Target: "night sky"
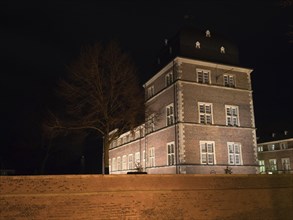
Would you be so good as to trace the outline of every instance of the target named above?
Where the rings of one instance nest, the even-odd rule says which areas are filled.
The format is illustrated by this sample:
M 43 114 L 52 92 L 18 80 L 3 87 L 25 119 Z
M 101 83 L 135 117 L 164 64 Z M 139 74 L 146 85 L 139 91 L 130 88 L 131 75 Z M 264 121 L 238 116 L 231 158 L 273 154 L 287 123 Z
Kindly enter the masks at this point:
M 99 42 L 107 42 L 111 40 L 117 40 L 122 48 L 132 56 L 139 70 L 139 78 L 142 84 L 154 74 L 151 70 L 156 58 L 157 54 L 165 39 L 174 36 L 178 30 L 186 25 L 222 34 L 238 42 L 241 66 L 254 69 L 252 79 L 256 126 L 258 135 L 263 135 L 273 132 L 293 129 L 292 102 L 293 68 L 292 59 L 293 45 L 292 38 L 288 34 L 292 28 L 292 6 L 284 7 L 280 4 L 284 1 L 214 1 L 205 0 L 199 1 L 126 1 L 50 1 L 46 3 L 32 4 L 24 2 L 0 2 L 0 30 L 1 78 L 0 82 L 1 90 L 1 157 L 5 159 L 5 154 L 12 155 L 12 152 L 18 152 L 12 157 L 6 157 L 5 163 L 10 165 L 17 161 L 22 165 L 36 157 L 34 149 L 40 145 L 39 127 L 46 108 L 55 104 L 53 92 L 57 81 L 66 72 L 66 66 L 76 59 L 82 46 Z

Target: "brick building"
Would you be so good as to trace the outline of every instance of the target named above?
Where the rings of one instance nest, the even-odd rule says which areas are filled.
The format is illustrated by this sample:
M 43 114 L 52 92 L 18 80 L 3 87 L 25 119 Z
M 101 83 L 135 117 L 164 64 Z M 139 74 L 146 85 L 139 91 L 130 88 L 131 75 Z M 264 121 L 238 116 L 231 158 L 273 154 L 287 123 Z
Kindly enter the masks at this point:
M 191 29 L 183 29 L 171 40 L 166 40 L 158 58 L 155 73 L 144 85 L 145 93 L 145 104 L 148 110 L 145 119 L 145 123 L 139 126 L 133 131 L 125 133 L 111 144 L 109 155 L 110 161 L 110 173 L 115 174 L 125 173 L 134 170 L 139 166 L 145 171 L 152 174 L 177 173 L 193 173 L 198 174 L 225 173 L 226 168 L 232 169 L 232 173 L 257 173 L 257 157 L 253 102 L 251 86 L 251 69 L 240 67 L 238 59 L 238 49 L 234 44 L 224 38 L 215 35 L 208 30 L 202 31 Z
M 273 174 L 289 173 L 293 173 L 292 167 L 293 167 L 293 131 L 285 131 L 281 133 L 272 133 L 271 137 L 266 137 L 262 139 L 258 140 L 257 148 L 258 150 L 258 157 L 260 173 L 269 173 Z

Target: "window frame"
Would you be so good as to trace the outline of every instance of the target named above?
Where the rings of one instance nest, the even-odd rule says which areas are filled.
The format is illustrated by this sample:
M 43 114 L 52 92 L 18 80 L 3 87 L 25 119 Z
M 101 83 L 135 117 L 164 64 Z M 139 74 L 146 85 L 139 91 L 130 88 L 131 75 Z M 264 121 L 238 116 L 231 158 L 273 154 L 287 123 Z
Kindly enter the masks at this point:
M 173 71 L 168 72 L 165 76 L 165 85 L 166 87 L 170 85 L 174 82 L 174 76 Z
M 258 160 L 259 164 L 259 172 L 261 173 L 265 173 L 266 172 L 265 161 L 266 160 Z
M 167 106 L 166 106 L 165 110 L 166 108 L 166 126 L 170 126 L 174 124 L 175 123 L 174 112 L 174 104 L 172 103 L 170 104 Z
M 224 74 L 223 77 L 223 85 L 226 87 L 231 87 L 235 88 L 236 86 L 236 76 L 231 74 Z
M 196 69 L 196 81 L 197 83 L 206 84 L 211 84 L 211 72 L 210 70 L 202 69 Z M 207 75 L 207 79 L 206 81 L 206 77 Z
M 149 148 L 149 167 L 155 167 L 155 149 L 156 148 L 153 147 Z
M 229 165 L 240 166 L 238 165 L 243 165 L 242 156 L 242 148 L 241 143 L 237 142 L 227 142 L 228 158 L 228 163 Z M 235 147 L 237 146 L 239 148 L 237 154 Z M 237 156 L 239 162 L 235 162 L 237 161 Z M 231 148 L 232 146 L 232 150 L 231 152 Z M 230 159 L 232 158 L 233 160 Z
M 210 124 L 210 125 L 214 124 L 213 119 L 213 105 L 212 103 L 198 102 L 198 118 L 199 116 L 198 120 L 199 124 Z M 210 106 L 210 113 L 207 113 L 207 106 Z M 201 112 L 201 106 L 205 107 L 204 108 L 204 112 Z M 212 122 L 208 123 L 208 117 L 210 117 L 210 121 Z M 204 120 L 204 122 L 202 122 L 202 117 L 200 116 L 203 116 Z
M 176 164 L 175 157 L 175 142 L 173 141 L 166 144 L 167 150 L 166 148 L 167 154 L 167 164 L 168 166 L 172 166 Z M 170 158 L 172 162 L 171 164 L 170 162 Z M 171 153 L 170 151 L 171 148 Z
M 199 142 L 200 146 L 200 164 L 209 165 L 216 165 L 216 152 L 215 141 L 201 141 Z M 208 148 L 211 143 L 212 145 L 213 149 L 212 153 L 209 152 L 209 148 Z M 211 162 L 209 162 L 210 156 L 208 155 L 212 155 L 213 161 Z M 205 148 L 205 152 L 203 152 L 203 144 Z M 204 157 L 206 162 L 203 162 L 204 160 L 203 161 Z M 206 156 L 203 156 L 204 155 Z
M 239 106 L 231 105 L 225 105 L 225 114 L 226 122 L 226 126 L 239 127 L 240 127 L 240 117 Z M 236 110 L 237 114 L 235 116 L 234 113 L 235 111 L 233 110 Z M 228 108 L 230 112 L 230 114 L 228 114 Z M 235 118 L 236 120 L 236 125 L 235 122 Z M 230 120 L 230 124 L 229 122 Z

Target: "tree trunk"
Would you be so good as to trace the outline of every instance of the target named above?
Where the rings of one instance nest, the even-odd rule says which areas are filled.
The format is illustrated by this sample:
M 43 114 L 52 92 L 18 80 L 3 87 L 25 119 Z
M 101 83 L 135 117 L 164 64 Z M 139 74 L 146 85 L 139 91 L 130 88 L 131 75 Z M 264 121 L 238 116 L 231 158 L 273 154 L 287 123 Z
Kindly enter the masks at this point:
M 110 170 L 109 169 L 109 147 L 110 143 L 109 140 L 108 135 L 105 135 L 104 140 L 104 147 L 103 145 L 104 149 L 103 161 L 104 165 L 103 163 L 104 167 L 103 174 L 107 174 L 105 175 L 109 174 Z

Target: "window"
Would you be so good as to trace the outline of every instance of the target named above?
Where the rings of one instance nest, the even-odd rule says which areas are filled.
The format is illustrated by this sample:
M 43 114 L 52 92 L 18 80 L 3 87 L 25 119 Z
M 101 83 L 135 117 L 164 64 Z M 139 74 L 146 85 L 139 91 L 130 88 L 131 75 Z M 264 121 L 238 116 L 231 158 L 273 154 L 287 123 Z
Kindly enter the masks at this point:
M 202 70 L 198 69 L 197 72 L 197 81 L 198 83 L 209 84 L 210 82 L 210 71 L 206 70 Z
M 140 152 L 136 152 L 135 155 L 135 163 L 140 163 Z
M 121 157 L 117 157 L 117 170 L 121 170 Z
M 269 144 L 268 147 L 269 152 L 270 151 L 274 151 L 275 149 L 275 144 Z
M 288 149 L 288 143 L 287 142 L 284 142 L 280 143 L 280 149 Z
M 123 155 L 122 160 L 122 170 L 126 170 L 127 168 L 127 164 L 126 155 Z
M 174 108 L 173 103 L 169 105 L 166 107 L 166 122 L 167 126 L 174 124 Z
M 223 54 L 225 54 L 225 48 L 222 46 L 221 45 L 220 52 Z
M 290 159 L 288 158 L 283 158 L 281 159 L 282 163 L 282 166 L 283 170 L 291 170 L 290 163 Z
M 152 98 L 150 97 L 154 96 L 154 86 L 150 86 L 148 89 L 148 98 Z
M 226 125 L 231 126 L 237 126 L 241 125 L 239 123 L 239 113 L 238 106 L 229 106 L 227 105 L 225 106 L 226 110 Z
M 206 33 L 206 37 L 211 37 L 211 34 L 209 30 L 205 30 L 207 31 L 204 33 Z
M 200 141 L 201 160 L 201 164 L 215 164 L 215 153 L 214 155 L 215 150 L 215 146 L 214 142 L 208 141 Z
M 235 87 L 235 77 L 232 75 L 224 75 L 223 80 L 224 78 L 224 86 L 229 87 Z
M 167 144 L 167 148 L 168 154 L 167 152 L 168 161 L 168 165 L 170 166 L 175 164 L 175 149 L 174 142 L 169 143 Z
M 198 41 L 196 41 L 195 46 L 195 48 L 200 49 L 200 42 Z
M 212 124 L 213 119 L 212 114 L 212 104 L 208 103 L 200 103 L 198 104 L 199 106 L 199 123 L 204 124 Z
M 259 160 L 259 169 L 260 173 L 264 173 L 265 171 L 265 165 L 264 160 Z
M 133 154 L 129 154 L 128 157 L 128 168 L 129 170 L 133 169 Z
M 241 160 L 242 162 L 241 155 L 241 147 L 240 143 L 228 142 L 228 164 L 231 165 L 241 165 Z
M 116 158 L 113 158 L 112 161 L 112 171 L 116 171 L 117 170 L 116 165 Z
M 113 171 L 112 170 L 111 163 L 111 159 L 109 159 L 109 172 Z
M 263 150 L 263 146 L 258 146 L 257 150 L 258 148 L 258 152 L 262 152 Z
M 149 165 L 150 167 L 154 167 L 155 165 L 155 148 L 153 147 L 152 146 L 149 150 Z
M 269 159 L 270 169 L 272 171 L 277 171 L 277 160 L 275 159 Z
M 166 73 L 165 80 L 165 85 L 167 86 L 171 85 L 174 79 L 173 76 L 173 72 L 172 71 L 170 72 L 167 74 Z
M 142 157 L 142 166 L 143 166 L 147 165 L 145 164 L 146 158 L 146 153 L 144 149 Z
M 147 126 L 146 130 L 147 128 L 147 133 L 150 133 L 154 131 L 155 129 L 155 125 L 154 118 L 155 118 L 154 114 L 151 114 L 151 115 L 147 117 Z
M 135 139 L 138 139 L 140 136 L 140 131 L 139 130 L 135 132 Z

